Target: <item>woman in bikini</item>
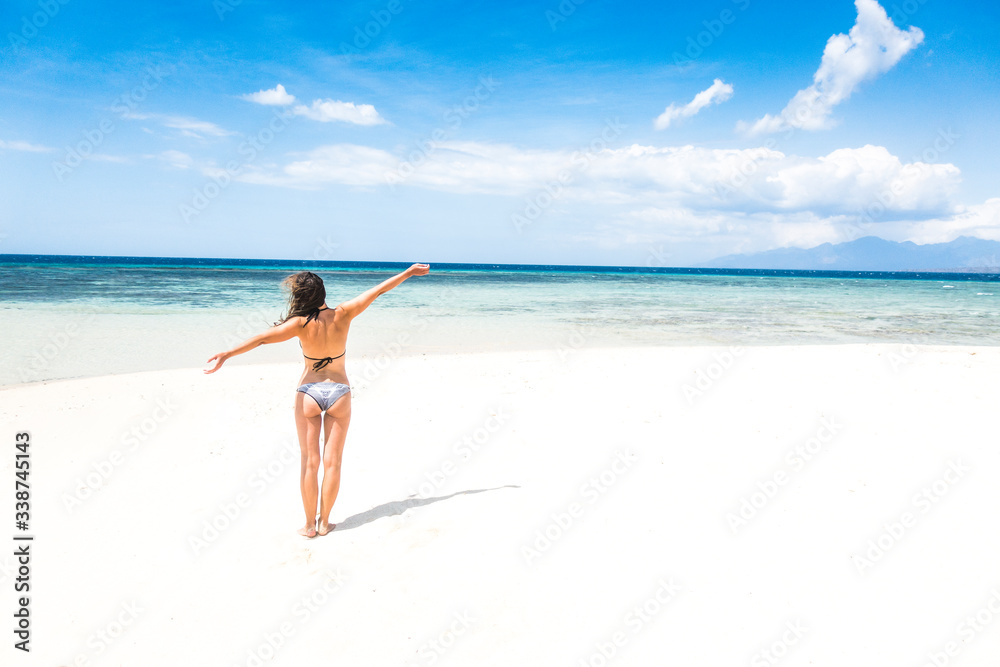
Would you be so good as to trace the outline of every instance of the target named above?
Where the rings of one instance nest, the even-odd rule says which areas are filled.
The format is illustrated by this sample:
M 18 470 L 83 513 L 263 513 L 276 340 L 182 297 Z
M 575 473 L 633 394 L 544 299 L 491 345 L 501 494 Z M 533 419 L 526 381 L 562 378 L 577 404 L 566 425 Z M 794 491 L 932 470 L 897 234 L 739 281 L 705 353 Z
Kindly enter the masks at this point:
M 249 351 L 263 344 L 283 342 L 298 337 L 306 364 L 295 395 L 295 417 L 301 452 L 300 485 L 305 515 L 305 526 L 297 532 L 306 537 L 325 535 L 336 527 L 327 521 L 339 491 L 342 453 L 350 420 L 351 396 L 345 365 L 346 343 L 351 322 L 379 296 L 393 289 L 411 276 L 426 275 L 430 270 L 428 264 L 414 264 L 410 268 L 352 299 L 331 309 L 325 304 L 326 292 L 322 279 L 312 272 L 300 272 L 286 278 L 283 284 L 290 292 L 288 314 L 272 328 L 251 338 L 229 351 L 213 355 L 207 363 L 215 365 L 204 373 L 216 372 L 227 359 Z M 318 481 L 320 457 L 319 436 L 322 428 L 324 443 L 322 458 L 324 474 L 321 494 Z M 319 516 L 315 515 L 319 500 Z

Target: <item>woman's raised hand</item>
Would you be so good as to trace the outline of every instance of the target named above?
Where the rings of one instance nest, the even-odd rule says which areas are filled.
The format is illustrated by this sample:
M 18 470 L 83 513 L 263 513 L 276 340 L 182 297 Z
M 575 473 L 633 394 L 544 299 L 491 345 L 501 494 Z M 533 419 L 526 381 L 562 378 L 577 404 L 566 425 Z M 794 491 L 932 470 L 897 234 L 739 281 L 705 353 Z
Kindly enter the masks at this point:
M 429 273 L 429 264 L 423 264 L 417 263 L 408 268 L 408 272 L 412 275 L 420 276 L 421 275 L 425 275 Z

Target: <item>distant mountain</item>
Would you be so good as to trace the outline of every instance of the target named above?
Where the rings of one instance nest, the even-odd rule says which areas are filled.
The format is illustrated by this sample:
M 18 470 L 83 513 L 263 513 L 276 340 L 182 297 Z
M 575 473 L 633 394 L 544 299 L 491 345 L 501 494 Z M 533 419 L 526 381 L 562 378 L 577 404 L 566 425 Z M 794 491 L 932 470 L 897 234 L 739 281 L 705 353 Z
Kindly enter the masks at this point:
M 704 265 L 709 268 L 734 268 L 865 271 L 943 271 L 1000 273 L 1000 242 L 962 236 L 948 243 L 918 245 L 911 242 L 894 242 L 872 236 L 866 236 L 853 241 L 837 244 L 826 243 L 809 249 L 785 248 L 756 253 L 723 256 Z

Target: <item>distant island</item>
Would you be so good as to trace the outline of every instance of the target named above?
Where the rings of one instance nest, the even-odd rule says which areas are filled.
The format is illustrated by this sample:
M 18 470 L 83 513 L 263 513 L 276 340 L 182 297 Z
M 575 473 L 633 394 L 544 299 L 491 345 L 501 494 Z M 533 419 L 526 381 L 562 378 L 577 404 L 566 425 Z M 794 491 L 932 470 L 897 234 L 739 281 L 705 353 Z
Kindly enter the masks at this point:
M 836 244 L 826 243 L 810 248 L 782 248 L 756 253 L 729 255 L 715 259 L 705 264 L 706 268 L 813 270 L 954 272 L 961 273 L 1000 273 L 1000 242 L 962 236 L 948 243 L 918 245 L 912 242 L 895 242 L 872 236 L 867 236 L 848 242 Z

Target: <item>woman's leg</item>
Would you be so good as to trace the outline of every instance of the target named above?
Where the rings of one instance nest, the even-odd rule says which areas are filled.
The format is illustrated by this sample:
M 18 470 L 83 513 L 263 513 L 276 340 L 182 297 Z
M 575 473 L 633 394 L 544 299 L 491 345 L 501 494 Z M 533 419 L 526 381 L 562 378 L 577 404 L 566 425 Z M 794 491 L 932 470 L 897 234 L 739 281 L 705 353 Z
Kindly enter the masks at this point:
M 324 473 L 318 527 L 318 534 L 324 535 L 333 530 L 334 524 L 328 523 L 330 513 L 339 493 L 342 455 L 351 416 L 351 394 L 347 393 L 335 402 L 325 416 L 324 421 L 325 442 L 323 454 Z
M 319 439 L 322 420 L 320 408 L 314 399 L 301 392 L 296 392 L 295 407 L 295 418 L 300 447 L 301 460 L 300 471 L 300 487 L 305 515 L 305 526 L 297 532 L 302 535 L 313 538 L 316 534 L 316 515 L 318 496 L 318 472 L 320 460 Z

